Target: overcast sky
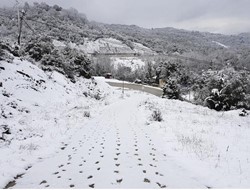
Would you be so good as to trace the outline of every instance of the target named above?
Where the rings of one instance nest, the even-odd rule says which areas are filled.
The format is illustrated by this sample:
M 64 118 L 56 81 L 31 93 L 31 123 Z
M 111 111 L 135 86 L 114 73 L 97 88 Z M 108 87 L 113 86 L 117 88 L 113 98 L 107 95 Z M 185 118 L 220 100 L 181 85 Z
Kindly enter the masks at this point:
M 133 24 L 147 28 L 172 27 L 192 30 L 205 31 L 217 33 L 231 34 L 235 34 L 243 32 L 250 32 L 250 0 L 35 0 L 38 2 L 45 2 L 51 5 L 58 4 L 64 8 L 68 8 L 72 7 L 77 9 L 80 12 L 85 13 L 89 20 L 94 20 L 99 22 L 121 24 Z M 15 0 L 0 0 L 0 5 L 3 6 L 8 5 L 12 6 L 15 4 Z M 18 0 L 21 2 L 32 2 L 33 0 Z

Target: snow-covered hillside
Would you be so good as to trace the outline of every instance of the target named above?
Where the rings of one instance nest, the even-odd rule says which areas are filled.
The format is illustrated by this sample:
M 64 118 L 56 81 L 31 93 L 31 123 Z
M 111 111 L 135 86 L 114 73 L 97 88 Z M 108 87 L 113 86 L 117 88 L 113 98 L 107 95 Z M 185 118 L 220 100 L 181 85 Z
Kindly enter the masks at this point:
M 138 58 L 128 57 L 122 57 L 118 58 L 112 58 L 111 61 L 114 66 L 115 70 L 116 69 L 120 66 L 125 66 L 131 68 L 132 71 L 138 70 L 143 68 L 146 65 L 144 61 Z
M 98 78 L 91 80 L 80 79 L 74 84 L 57 72 L 45 73 L 37 67 L 28 62 L 15 59 L 14 63 L 0 62 L 0 80 L 4 86 L 0 87 L 1 113 L 1 129 L 9 129 L 10 134 L 3 133 L 5 141 L 0 140 L 0 187 L 4 187 L 9 181 L 9 187 L 20 188 L 174 188 L 250 188 L 250 116 L 239 117 L 239 111 L 218 112 L 184 102 L 173 100 L 162 99 L 152 95 L 126 89 L 123 95 L 121 89 L 108 87 L 102 78 Z
M 221 47 L 228 49 L 230 47 L 228 46 L 227 46 L 221 43 L 216 41 L 211 41 Z
M 151 55 L 155 53 L 155 52 L 139 43 L 132 43 L 134 47 L 134 49 L 132 49 L 128 46 L 122 42 L 116 39 L 112 38 L 100 38 L 94 41 L 87 38 L 84 39 L 84 44 L 82 45 L 77 45 L 74 43 L 70 43 L 71 48 L 75 48 L 83 51 L 89 54 L 97 53 L 104 54 L 133 54 L 138 53 L 144 55 L 144 54 L 149 55 Z M 66 47 L 65 43 L 59 42 L 61 41 L 54 40 L 53 44 L 58 47 Z
M 117 69 L 119 65 L 122 66 L 130 67 L 133 71 L 137 69 L 139 69 L 145 66 L 145 61 L 138 57 L 134 57 L 134 54 L 138 53 L 142 55 L 150 55 L 154 54 L 154 52 L 141 44 L 137 43 L 133 43 L 134 47 L 134 49 L 133 50 L 125 44 L 118 40 L 111 38 L 101 38 L 94 41 L 90 41 L 89 39 L 85 39 L 85 41 L 84 45 L 76 45 L 75 43 L 71 43 L 67 44 L 72 48 L 75 48 L 84 52 L 90 55 L 91 54 L 96 53 L 105 54 L 109 54 L 111 58 L 111 64 L 114 65 L 114 68 Z M 66 43 L 58 41 L 57 40 L 53 40 L 53 44 L 57 47 L 66 47 Z
M 26 169 L 40 157 L 41 159 L 51 154 L 54 154 L 56 149 L 62 146 L 60 142 L 67 142 L 71 135 L 81 127 L 83 126 L 85 122 L 97 112 L 92 112 L 95 108 L 104 104 L 103 100 L 109 91 L 109 87 L 98 83 L 93 80 L 79 79 L 76 84 L 72 83 L 61 74 L 56 72 L 45 73 L 36 66 L 27 61 L 22 61 L 16 58 L 13 63 L 9 63 L 2 61 L 0 63 L 0 82 L 2 82 L 2 87 L 0 87 L 0 138 L 0 153 L 1 157 L 0 162 L 0 187 L 3 187 L 11 179 L 19 173 L 23 173 Z

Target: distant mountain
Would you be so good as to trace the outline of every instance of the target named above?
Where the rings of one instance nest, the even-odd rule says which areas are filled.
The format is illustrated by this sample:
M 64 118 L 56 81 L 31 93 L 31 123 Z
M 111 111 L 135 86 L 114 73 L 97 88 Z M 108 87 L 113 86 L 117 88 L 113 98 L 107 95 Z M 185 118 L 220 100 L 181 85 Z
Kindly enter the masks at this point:
M 69 43 L 75 43 L 76 45 L 87 46 L 87 42 L 94 44 L 98 41 L 107 41 L 106 48 L 116 40 L 120 41 L 118 43 L 124 44 L 124 53 L 129 52 L 133 52 L 136 47 L 142 47 L 143 51 L 149 51 L 156 52 L 163 55 L 179 55 L 185 57 L 217 63 L 224 65 L 229 64 L 239 67 L 246 67 L 250 69 L 249 63 L 250 61 L 250 34 L 246 33 L 235 35 L 225 35 L 183 30 L 172 28 L 163 28 L 147 29 L 132 25 L 105 24 L 96 22 L 90 22 L 85 15 L 74 9 L 64 9 L 57 5 L 51 6 L 44 3 L 35 3 L 31 5 L 26 2 L 23 8 L 26 12 L 24 18 L 22 38 L 22 43 L 27 43 L 32 38 L 36 36 L 46 36 L 58 41 Z M 10 41 L 16 41 L 18 30 L 16 10 L 9 8 L 0 8 L 1 17 L 0 34 L 1 38 Z M 108 41 L 104 39 L 113 39 Z M 123 53 L 121 50 L 119 53 Z

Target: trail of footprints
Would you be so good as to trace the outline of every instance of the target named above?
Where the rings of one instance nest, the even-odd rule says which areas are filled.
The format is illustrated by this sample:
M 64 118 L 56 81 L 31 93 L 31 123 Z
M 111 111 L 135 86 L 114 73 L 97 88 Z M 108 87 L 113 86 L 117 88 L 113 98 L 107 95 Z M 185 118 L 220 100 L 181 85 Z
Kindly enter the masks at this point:
M 124 181 L 122 177 L 119 178 L 120 171 L 119 169 L 121 164 L 119 161 L 119 159 L 121 155 L 120 149 L 122 145 L 121 142 L 120 133 L 118 128 L 116 128 L 116 152 L 113 159 L 114 159 L 115 163 L 115 168 L 114 173 L 118 175 L 116 181 L 115 179 L 116 184 L 120 184 Z M 139 155 L 138 138 L 137 134 L 133 129 L 134 143 L 133 147 L 134 149 L 134 156 L 138 162 L 137 164 L 140 169 L 141 167 L 143 175 L 145 176 L 143 180 L 144 183 L 153 183 L 151 182 L 153 181 L 146 177 L 150 173 L 145 169 L 142 168 L 144 167 L 140 153 Z M 151 167 L 155 168 L 156 172 L 153 174 L 161 177 L 164 175 L 156 171 L 157 167 L 157 163 L 158 161 L 156 158 L 156 153 L 157 151 L 152 142 L 152 140 L 146 132 L 145 136 L 148 141 L 148 145 L 150 148 L 149 156 L 151 157 L 152 161 L 149 165 Z M 105 149 L 105 132 L 103 132 L 102 136 L 99 140 L 95 139 L 88 150 L 88 155 L 91 156 L 96 147 L 100 146 L 100 152 L 99 150 L 100 159 L 104 158 L 103 150 Z M 72 155 L 68 155 L 68 158 L 66 164 L 62 164 L 58 165 L 58 169 L 62 170 L 61 171 L 57 171 L 53 173 L 57 178 L 58 179 L 62 178 L 62 177 L 59 172 L 66 172 L 65 166 L 71 165 L 71 161 L 73 157 Z M 83 137 L 84 141 L 80 140 L 79 141 L 79 147 L 81 148 L 86 143 L 90 141 L 93 136 L 96 136 L 97 131 L 95 129 L 88 138 L 85 134 Z M 84 157 L 80 157 L 82 162 L 78 164 L 79 167 L 83 169 L 84 165 L 87 161 Z M 44 186 L 42 187 L 49 188 L 50 186 L 46 180 L 42 180 L 39 184 Z M 95 164 L 97 166 L 96 170 L 100 172 L 101 168 L 99 165 L 101 161 L 99 160 L 94 162 L 94 166 Z M 159 182 L 155 182 L 159 187 L 160 188 L 166 188 L 167 186 Z M 73 155 L 77 154 L 78 150 L 76 147 L 72 147 Z M 93 175 L 88 175 L 87 180 L 89 181 L 93 181 L 94 177 Z M 63 145 L 61 148 L 62 152 L 63 151 L 67 148 L 68 144 L 63 143 Z M 90 188 L 95 188 L 95 183 L 91 183 L 87 186 Z M 74 188 L 76 186 L 73 184 L 69 183 L 69 189 L 70 188 Z M 83 174 L 83 170 L 78 170 L 79 174 Z M 69 178 L 68 178 L 69 182 L 73 180 Z M 99 132 L 96 137 L 100 136 Z M 126 152 L 127 155 L 130 152 Z M 163 156 L 167 157 L 166 156 L 165 153 Z
M 102 135 L 101 139 L 95 139 L 95 142 L 91 144 L 90 148 L 88 150 L 88 154 L 90 157 L 92 153 L 98 145 L 101 147 L 101 151 L 99 151 L 100 157 L 100 158 L 104 158 L 103 150 L 105 149 L 104 142 L 105 144 L 105 133 L 106 135 L 105 131 Z M 74 157 L 70 154 L 69 153 L 66 164 L 62 164 L 58 165 L 58 170 L 60 170 L 61 171 L 56 171 L 52 174 L 55 175 L 57 179 L 61 179 L 62 177 L 61 173 L 59 172 L 66 172 L 66 171 L 65 167 L 71 165 L 71 161 L 73 158 Z M 99 137 L 100 136 L 99 132 L 96 136 L 97 131 L 95 129 L 92 134 L 88 137 L 85 135 L 83 136 L 83 140 L 85 141 L 79 140 L 79 146 L 80 148 L 84 146 L 82 145 L 90 141 L 93 136 L 95 136 Z M 84 173 L 81 169 L 87 162 L 87 161 L 82 155 L 81 159 L 81 163 L 80 163 L 77 165 L 81 168 L 80 169 L 78 172 L 79 174 L 83 174 Z M 50 188 L 50 186 L 46 180 L 42 180 L 39 185 L 42 186 L 42 184 L 44 188 Z M 93 163 L 97 166 L 96 170 L 99 171 L 101 170 L 101 167 L 99 167 L 100 162 L 99 160 Z M 62 143 L 63 146 L 60 148 L 62 152 L 63 151 L 67 148 L 68 144 Z M 76 147 L 72 147 L 72 149 L 73 155 L 77 154 L 78 150 Z M 95 188 L 95 184 L 93 183 L 91 183 L 87 186 L 90 188 Z M 93 175 L 89 175 L 86 180 L 90 180 L 94 178 L 94 176 Z M 70 183 L 69 186 L 69 188 L 73 188 L 76 186 L 75 185 Z M 70 182 L 71 180 L 72 182 L 72 178 L 71 178 L 66 179 Z M 101 142 L 97 141 L 100 140 Z
M 118 128 L 116 128 L 116 147 L 115 151 L 116 149 L 115 157 L 113 159 L 115 160 L 115 164 L 116 170 L 114 170 L 115 175 L 116 174 L 120 174 L 119 167 L 120 169 L 120 165 L 119 158 L 121 154 L 120 149 L 120 148 L 122 144 L 121 145 L 120 133 Z M 116 179 L 116 183 L 119 184 L 121 184 L 123 180 L 123 178 L 118 178 L 120 179 Z
M 148 144 L 150 148 L 150 151 L 149 156 L 151 157 L 152 161 L 153 162 L 149 164 L 149 166 L 154 168 L 157 169 L 157 165 L 156 165 L 158 161 L 156 158 L 156 151 L 157 151 L 152 142 L 152 140 L 148 135 L 146 132 L 145 136 L 148 141 L 149 141 Z M 142 160 L 142 158 L 140 157 L 138 145 L 138 137 L 135 131 L 133 129 L 134 135 L 134 156 L 137 158 L 138 162 L 138 167 L 143 167 Z M 167 186 L 158 182 L 155 183 L 160 187 L 158 188 L 166 188 Z M 144 183 L 152 183 L 152 181 L 146 177 L 143 180 Z M 156 171 L 154 174 L 155 175 L 163 177 L 164 175 Z M 149 174 L 148 173 L 146 169 L 143 169 L 142 172 L 145 176 Z M 164 156 L 166 156 L 165 154 Z

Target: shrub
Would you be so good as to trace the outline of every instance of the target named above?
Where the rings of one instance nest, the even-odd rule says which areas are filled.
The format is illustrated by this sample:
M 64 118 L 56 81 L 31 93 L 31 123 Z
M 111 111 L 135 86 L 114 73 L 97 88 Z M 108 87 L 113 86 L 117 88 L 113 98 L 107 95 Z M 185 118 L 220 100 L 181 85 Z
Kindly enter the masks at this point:
M 169 79 L 166 83 L 166 84 L 163 89 L 163 97 L 165 97 L 171 99 L 180 99 L 180 89 L 176 79 Z
M 250 79 L 248 71 L 236 71 L 230 67 L 229 69 L 225 69 L 218 72 L 212 76 L 206 76 L 205 84 L 200 88 L 195 90 L 197 91 L 195 98 L 196 103 L 201 104 L 205 101 L 206 105 L 212 109 L 216 109 L 217 111 L 222 110 L 226 110 L 242 108 L 250 109 L 250 104 L 249 100 L 250 92 Z M 216 95 L 212 93 L 211 94 L 211 90 L 216 88 L 220 93 Z
M 155 121 L 159 122 L 163 121 L 162 115 L 160 110 L 159 109 L 155 109 L 157 110 L 154 110 L 151 116 L 152 120 Z
M 46 53 L 47 54 L 51 54 L 52 51 L 54 47 L 53 48 L 52 40 L 50 38 L 44 37 L 40 37 L 42 38 L 32 39 L 25 47 L 25 52 L 28 52 L 29 56 L 35 60 L 36 61 L 40 61 Z
M 89 119 L 90 115 L 90 112 L 88 111 L 84 111 L 84 117 L 88 117 Z

